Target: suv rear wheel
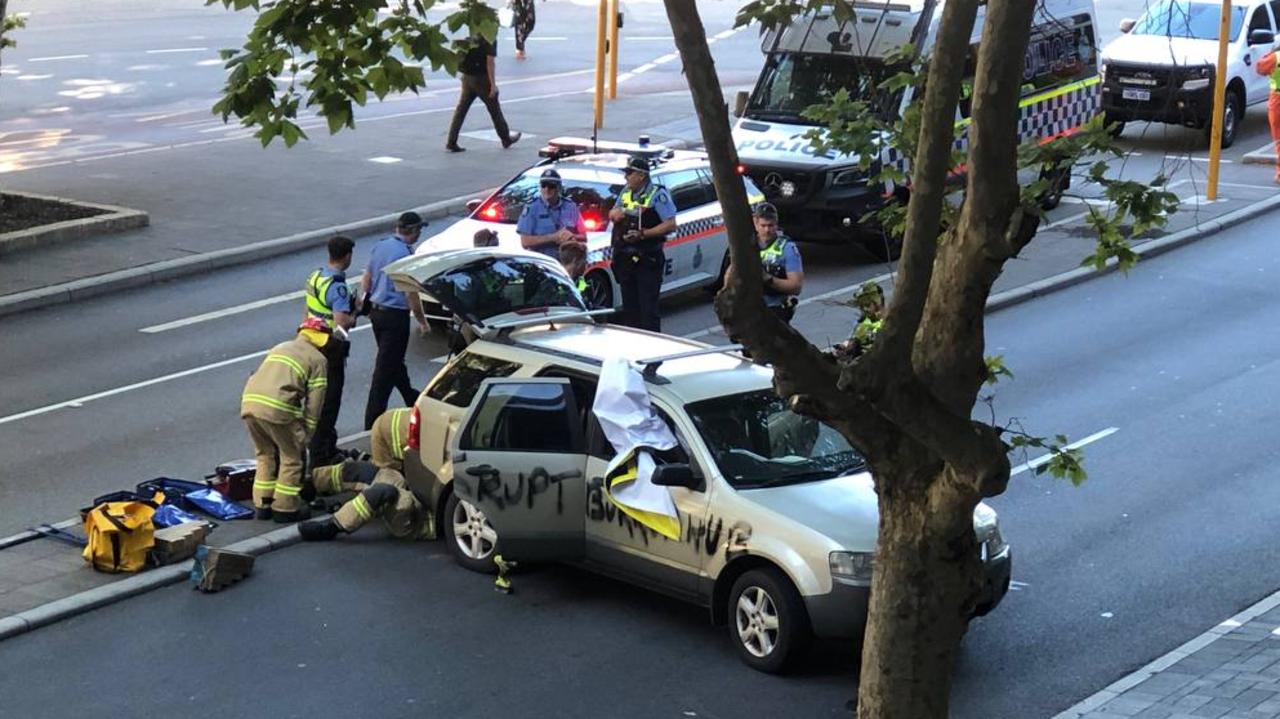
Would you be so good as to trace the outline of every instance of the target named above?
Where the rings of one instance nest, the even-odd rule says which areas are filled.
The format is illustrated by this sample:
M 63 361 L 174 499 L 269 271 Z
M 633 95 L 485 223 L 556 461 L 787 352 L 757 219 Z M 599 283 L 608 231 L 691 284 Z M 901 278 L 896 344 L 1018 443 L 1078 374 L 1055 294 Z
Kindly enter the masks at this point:
M 753 668 L 768 673 L 782 673 L 806 652 L 811 639 L 811 627 L 802 599 L 789 580 L 775 569 L 765 567 L 747 571 L 736 580 L 729 594 L 727 612 L 730 636 L 743 661 Z
M 449 550 L 459 565 L 469 570 L 481 573 L 492 574 L 497 571 L 493 559 L 498 541 L 497 532 L 482 511 L 451 492 L 446 503 L 444 518 L 444 531 Z

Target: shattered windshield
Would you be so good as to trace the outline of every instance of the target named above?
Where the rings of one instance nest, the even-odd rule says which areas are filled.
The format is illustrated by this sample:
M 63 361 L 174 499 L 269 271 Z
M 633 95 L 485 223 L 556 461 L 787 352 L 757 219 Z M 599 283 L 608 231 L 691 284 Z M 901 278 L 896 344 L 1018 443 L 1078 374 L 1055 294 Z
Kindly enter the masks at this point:
M 777 53 L 769 56 L 764 71 L 746 110 L 746 116 L 755 119 L 810 124 L 819 124 L 803 118 L 802 113 L 810 106 L 824 102 L 842 88 L 847 89 L 853 98 L 870 102 L 880 116 L 887 119 L 896 115 L 901 93 L 879 89 L 880 83 L 899 70 L 875 59 L 837 55 Z
M 725 478 L 734 488 L 745 489 L 769 487 L 834 478 L 865 468 L 865 460 L 835 429 L 817 420 L 794 413 L 769 389 L 693 403 L 685 407 Z

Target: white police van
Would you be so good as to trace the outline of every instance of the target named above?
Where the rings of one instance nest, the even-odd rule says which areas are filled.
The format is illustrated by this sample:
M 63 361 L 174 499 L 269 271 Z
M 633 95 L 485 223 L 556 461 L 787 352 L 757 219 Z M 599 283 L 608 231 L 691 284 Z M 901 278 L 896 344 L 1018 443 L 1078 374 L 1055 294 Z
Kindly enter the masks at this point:
M 734 135 L 742 171 L 751 177 L 780 212 L 782 228 L 799 241 L 857 241 L 875 256 L 887 260 L 899 250 L 877 232 L 861 227 L 864 214 L 881 206 L 886 196 L 906 197 L 907 188 L 888 188 L 872 184 L 853 156 L 817 155 L 803 135 L 818 124 L 803 117 L 804 110 L 844 88 L 856 99 L 864 99 L 886 118 L 899 117 L 912 98 L 912 89 L 892 93 L 879 89 L 880 82 L 904 69 L 886 61 L 909 42 L 927 57 L 934 43 L 943 10 L 943 1 L 906 0 L 886 3 L 854 3 L 854 19 L 842 24 L 828 10 L 796 18 L 790 25 L 764 35 L 765 64 L 752 92 L 738 94 Z M 1020 140 L 1047 140 L 1073 131 L 1100 112 L 1098 64 L 1093 0 L 1037 0 L 1026 60 L 1019 129 Z M 966 64 L 966 82 L 971 84 L 986 6 L 980 4 Z M 958 150 L 967 147 L 968 101 L 962 100 L 956 112 Z M 877 160 L 906 169 L 905 160 L 887 148 Z

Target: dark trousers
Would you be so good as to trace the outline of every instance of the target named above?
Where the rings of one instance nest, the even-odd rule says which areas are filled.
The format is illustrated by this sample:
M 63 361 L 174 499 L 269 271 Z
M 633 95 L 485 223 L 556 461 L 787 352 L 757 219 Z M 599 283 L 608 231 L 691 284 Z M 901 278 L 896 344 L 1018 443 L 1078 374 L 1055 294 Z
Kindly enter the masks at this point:
M 447 138 L 447 145 L 452 146 L 457 144 L 459 133 L 468 112 L 475 99 L 479 98 L 487 108 L 493 123 L 496 134 L 506 144 L 510 138 L 509 128 L 500 107 L 497 95 L 490 97 L 490 88 L 487 76 L 479 75 L 460 74 L 461 89 L 458 104 L 455 109 Z
M 659 300 L 665 262 L 664 253 L 660 252 L 641 254 L 638 262 L 624 256 L 614 260 L 613 270 L 620 286 L 622 306 L 622 323 L 632 327 L 658 332 L 662 331 Z
M 345 368 L 350 346 L 349 342 L 331 338 L 322 350 L 327 362 L 327 384 L 325 398 L 317 425 L 309 445 L 309 456 L 313 467 L 322 465 L 338 453 L 336 423 L 340 410 L 342 394 L 345 382 Z
M 398 390 L 406 406 L 413 406 L 420 392 L 412 387 L 405 360 L 410 334 L 410 311 L 376 306 L 369 313 L 377 347 L 377 353 L 365 413 L 365 429 L 370 429 L 375 421 L 386 409 L 392 389 Z

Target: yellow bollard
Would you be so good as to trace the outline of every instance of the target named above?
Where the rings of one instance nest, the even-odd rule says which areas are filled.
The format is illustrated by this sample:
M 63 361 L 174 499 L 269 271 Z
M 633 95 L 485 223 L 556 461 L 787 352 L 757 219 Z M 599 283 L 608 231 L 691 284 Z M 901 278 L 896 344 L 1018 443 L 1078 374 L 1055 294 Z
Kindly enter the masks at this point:
M 618 41 L 619 27 L 618 29 L 619 0 L 610 0 L 608 24 L 609 44 L 609 92 L 608 96 L 610 100 L 616 99 L 617 94 L 618 62 L 620 51 Z
M 1222 0 L 1220 19 L 1218 56 L 1214 86 L 1214 99 L 1210 142 L 1209 165 L 1206 198 L 1210 201 L 1216 200 L 1222 147 L 1223 117 L 1225 105 L 1227 50 L 1231 15 L 1231 0 Z M 1238 124 L 1240 118 L 1234 118 Z
M 607 14 L 607 0 L 599 0 L 599 9 L 598 18 L 594 110 L 594 128 L 600 128 L 603 124 L 603 109 L 605 70 L 605 53 Z

